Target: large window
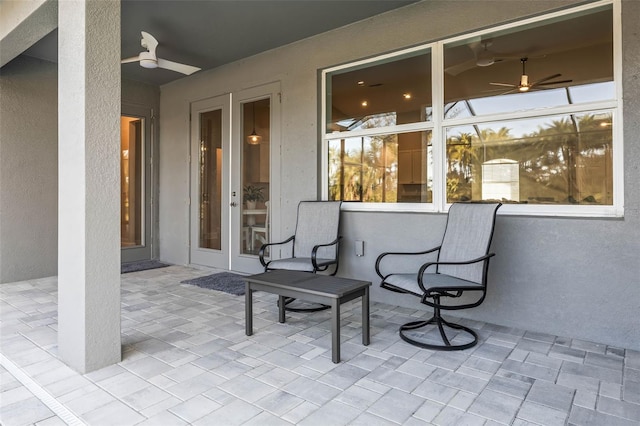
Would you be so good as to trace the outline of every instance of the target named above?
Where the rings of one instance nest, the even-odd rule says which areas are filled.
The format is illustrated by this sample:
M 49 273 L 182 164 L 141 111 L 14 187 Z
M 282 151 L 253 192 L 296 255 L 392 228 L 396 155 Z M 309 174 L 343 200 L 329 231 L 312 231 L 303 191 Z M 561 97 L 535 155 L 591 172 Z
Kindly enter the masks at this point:
M 448 204 L 458 201 L 498 200 L 504 203 L 503 213 L 612 216 L 622 214 L 620 98 L 614 71 L 615 58 L 614 3 L 605 1 L 594 4 L 431 44 L 323 71 L 324 169 L 325 197 L 347 201 L 346 208 L 365 209 L 445 210 Z

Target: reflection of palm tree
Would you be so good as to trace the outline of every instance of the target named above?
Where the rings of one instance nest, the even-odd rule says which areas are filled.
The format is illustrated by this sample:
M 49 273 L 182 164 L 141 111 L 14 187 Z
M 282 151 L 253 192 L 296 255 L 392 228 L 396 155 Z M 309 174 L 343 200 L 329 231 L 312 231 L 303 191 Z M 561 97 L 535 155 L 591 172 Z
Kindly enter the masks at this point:
M 473 164 L 477 162 L 478 158 L 477 148 L 474 147 L 473 140 L 477 141 L 477 136 L 470 133 L 460 133 L 458 136 L 449 138 L 447 142 L 447 200 L 454 201 L 468 199 L 472 199 L 472 196 L 470 184 L 473 177 Z

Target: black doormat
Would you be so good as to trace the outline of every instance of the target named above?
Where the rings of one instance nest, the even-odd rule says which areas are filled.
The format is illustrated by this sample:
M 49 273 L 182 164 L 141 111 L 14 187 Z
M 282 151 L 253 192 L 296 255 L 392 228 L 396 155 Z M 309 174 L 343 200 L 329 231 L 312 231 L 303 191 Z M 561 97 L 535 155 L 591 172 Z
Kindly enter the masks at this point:
M 237 296 L 245 294 L 245 282 L 242 276 L 237 274 L 227 272 L 223 272 L 182 281 L 181 283 L 193 285 L 204 288 L 221 291 Z
M 121 274 L 141 271 L 160 268 L 171 266 L 156 260 L 142 260 L 144 261 L 130 262 L 121 264 Z

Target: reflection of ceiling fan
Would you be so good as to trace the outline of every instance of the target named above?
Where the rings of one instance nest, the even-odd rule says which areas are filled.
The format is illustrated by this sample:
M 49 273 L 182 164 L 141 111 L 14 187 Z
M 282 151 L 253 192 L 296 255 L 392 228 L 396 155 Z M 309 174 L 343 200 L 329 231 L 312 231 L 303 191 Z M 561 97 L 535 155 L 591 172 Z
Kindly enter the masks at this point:
M 142 52 L 137 56 L 121 60 L 121 63 L 129 63 L 139 61 L 140 65 L 145 68 L 161 68 L 170 70 L 189 75 L 201 69 L 201 68 L 196 67 L 175 62 L 156 57 L 156 49 L 158 45 L 158 41 L 153 36 L 146 32 L 142 31 L 142 35 L 141 46 L 148 50 Z
M 483 41 L 473 42 L 467 45 L 473 51 L 474 58 L 455 65 L 450 66 L 445 69 L 446 74 L 455 76 L 461 73 L 477 67 L 487 67 L 502 61 L 514 59 L 519 59 L 519 56 L 512 56 L 499 54 L 489 49 L 493 45 L 493 40 L 485 40 Z
M 525 66 L 528 58 L 520 58 L 522 65 L 522 73 L 519 84 L 498 83 L 494 82 L 488 84 L 496 86 L 510 87 L 511 89 L 501 94 L 505 94 L 518 91 L 519 92 L 525 92 L 536 89 L 541 90 L 547 88 L 546 86 L 568 83 L 573 80 L 565 80 L 549 81 L 561 76 L 561 74 L 554 74 L 533 82 L 529 84 L 529 78 L 525 70 Z

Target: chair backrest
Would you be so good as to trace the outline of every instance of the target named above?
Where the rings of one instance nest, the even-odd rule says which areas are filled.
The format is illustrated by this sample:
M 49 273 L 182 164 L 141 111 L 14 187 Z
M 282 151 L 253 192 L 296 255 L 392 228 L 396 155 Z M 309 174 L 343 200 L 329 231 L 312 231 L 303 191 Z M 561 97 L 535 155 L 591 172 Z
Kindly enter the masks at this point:
M 315 245 L 322 244 L 326 244 L 332 242 L 338 238 L 341 201 L 301 201 L 298 206 L 297 222 L 296 226 L 293 257 L 311 257 L 312 250 Z M 320 248 L 317 253 L 317 258 L 332 259 L 337 256 L 336 246 Z
M 476 259 L 489 253 L 491 243 L 494 230 L 496 213 L 502 203 L 455 203 L 449 208 L 447 223 L 438 259 L 440 261 L 464 261 Z M 482 284 L 485 262 L 480 262 L 472 265 L 442 265 L 438 266 L 438 272 Z

